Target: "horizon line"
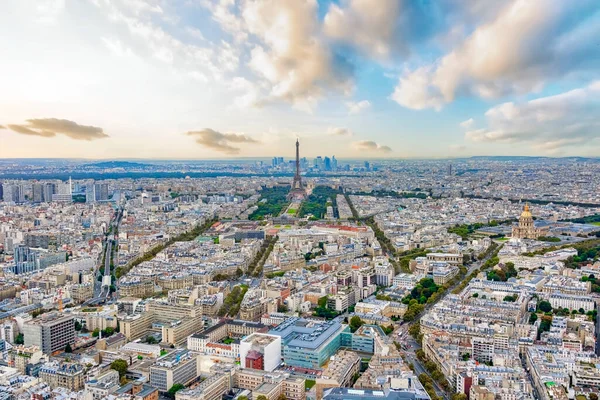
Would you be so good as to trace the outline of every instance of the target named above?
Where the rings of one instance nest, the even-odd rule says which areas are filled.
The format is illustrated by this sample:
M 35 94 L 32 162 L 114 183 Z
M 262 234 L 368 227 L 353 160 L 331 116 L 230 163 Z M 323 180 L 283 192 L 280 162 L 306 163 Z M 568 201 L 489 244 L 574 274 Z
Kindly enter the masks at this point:
M 210 158 L 181 158 L 159 157 L 146 157 L 142 158 L 130 157 L 104 158 L 80 157 L 0 157 L 0 161 L 21 160 L 78 160 L 101 161 L 119 161 L 142 160 L 179 161 L 224 161 L 247 160 L 267 160 L 276 157 L 282 157 L 294 160 L 296 156 L 284 156 L 279 155 L 275 156 L 257 156 Z M 525 155 L 470 155 L 468 156 L 460 156 L 420 157 L 418 156 L 412 157 L 341 157 L 335 159 L 342 160 L 377 160 L 382 161 L 405 160 L 452 160 L 478 158 L 533 158 L 560 159 L 579 158 L 600 160 L 600 156 L 582 156 L 578 155 L 568 156 L 547 156 Z M 300 158 L 315 158 L 321 156 L 301 157 Z

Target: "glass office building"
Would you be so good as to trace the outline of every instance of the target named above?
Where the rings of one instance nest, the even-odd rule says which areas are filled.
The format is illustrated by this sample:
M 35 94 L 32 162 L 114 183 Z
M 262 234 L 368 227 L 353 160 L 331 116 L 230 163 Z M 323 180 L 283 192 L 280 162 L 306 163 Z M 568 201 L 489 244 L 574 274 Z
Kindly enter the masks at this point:
M 324 322 L 308 320 L 294 317 L 287 320 L 283 323 L 269 331 L 269 334 L 281 336 L 283 345 L 283 360 L 286 365 L 294 366 L 313 369 L 322 366 L 342 345 L 342 333 L 351 331 L 348 326 L 341 323 L 341 319 L 336 319 Z

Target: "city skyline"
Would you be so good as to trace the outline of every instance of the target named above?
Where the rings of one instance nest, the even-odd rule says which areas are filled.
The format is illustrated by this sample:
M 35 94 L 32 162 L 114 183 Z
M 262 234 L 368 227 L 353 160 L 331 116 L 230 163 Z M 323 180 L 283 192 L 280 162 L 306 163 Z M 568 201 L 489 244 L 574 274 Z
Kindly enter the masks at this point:
M 155 400 L 600 400 L 600 0 L 144 0 L 0 0 L 0 369 L 1 399 Z
M 300 138 L 304 157 L 333 154 L 339 159 L 463 158 L 473 156 L 598 156 L 599 147 L 600 68 L 600 4 L 591 0 L 581 0 L 575 8 L 562 1 L 453 2 L 445 1 L 427 3 L 365 0 L 313 1 L 230 0 L 189 2 L 139 1 L 107 1 L 75 2 L 45 1 L 8 1 L 0 5 L 0 37 L 11 39 L 4 48 L 0 74 L 10 78 L 0 81 L 0 158 L 169 159 L 220 159 L 292 156 L 289 144 Z

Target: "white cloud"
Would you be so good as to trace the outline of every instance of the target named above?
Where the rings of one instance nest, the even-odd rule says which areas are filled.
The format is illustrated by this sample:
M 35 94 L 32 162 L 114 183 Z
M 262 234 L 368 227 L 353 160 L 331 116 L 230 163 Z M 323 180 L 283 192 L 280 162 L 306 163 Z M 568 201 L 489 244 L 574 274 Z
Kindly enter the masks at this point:
M 356 150 L 363 151 L 372 152 L 389 153 L 393 150 L 388 146 L 379 144 L 374 141 L 366 140 L 361 141 L 353 142 L 353 146 Z
M 371 107 L 371 103 L 367 100 L 361 100 L 363 101 L 354 102 L 350 101 L 345 103 L 346 107 L 347 107 L 350 114 L 357 114 Z
M 43 24 L 50 25 L 56 25 L 58 18 L 63 11 L 65 7 L 65 0 L 38 0 L 35 4 L 35 16 L 37 21 Z
M 460 123 L 460 126 L 463 128 L 468 129 L 472 127 L 474 123 L 474 119 L 472 118 L 469 119 L 464 121 Z
M 600 107 L 600 81 L 596 81 L 586 87 L 551 96 L 540 98 L 522 103 L 507 102 L 489 109 L 485 114 L 487 124 L 485 128 L 470 130 L 465 133 L 465 138 L 473 142 L 526 143 L 535 149 L 550 153 L 561 151 L 564 147 L 576 145 L 597 146 L 600 128 L 600 115 L 597 111 Z
M 173 16 L 168 14 L 155 2 L 150 2 L 134 0 L 111 1 L 107 0 L 94 0 L 94 4 L 116 24 L 126 27 L 129 35 L 123 35 L 119 38 L 102 39 L 106 46 L 116 54 L 133 52 L 144 60 L 151 60 L 171 66 L 176 71 L 188 76 L 200 75 L 204 76 L 209 75 L 213 78 L 220 81 L 226 71 L 231 71 L 237 67 L 238 63 L 237 55 L 226 42 L 214 43 L 207 43 L 203 46 L 190 42 L 184 42 L 164 28 L 160 22 L 173 20 Z
M 425 2 L 421 1 L 379 0 L 340 0 L 339 3 L 332 1 L 323 20 L 324 30 L 329 38 L 358 50 L 362 54 L 370 58 L 386 64 L 401 57 L 405 58 L 410 55 L 412 48 L 425 43 L 439 32 L 459 24 L 458 18 L 464 19 L 471 14 L 480 14 L 464 1 L 444 0 Z
M 428 108 L 433 108 L 437 110 L 441 109 L 444 103 L 444 99 L 438 88 L 430 84 L 431 74 L 431 68 L 427 67 L 422 67 L 406 76 L 400 77 L 399 83 L 396 87 L 390 98 L 399 104 L 412 109 L 420 110 Z
M 331 127 L 327 129 L 327 134 L 333 136 L 352 136 L 353 134 L 349 129 L 340 127 Z
M 247 40 L 248 36 L 245 30 L 243 19 L 235 12 L 238 5 L 236 0 L 203 0 L 200 4 L 210 10 L 212 15 L 212 19 L 218 23 L 224 31 L 230 34 L 236 42 L 241 43 Z
M 600 36 L 600 26 L 594 18 L 582 19 L 582 16 L 593 16 L 595 11 L 600 10 L 600 3 L 594 0 L 580 0 L 574 8 L 571 3 L 560 0 L 534 1 L 524 0 L 513 0 L 491 22 L 480 25 L 456 48 L 436 62 L 405 73 L 400 79 L 391 98 L 403 106 L 414 109 L 433 108 L 438 110 L 445 104 L 453 101 L 457 95 L 469 95 L 492 98 L 514 93 L 526 93 L 540 90 L 550 79 L 563 77 L 569 74 L 592 70 L 600 65 L 596 38 Z
M 104 44 L 111 53 L 117 56 L 122 57 L 129 57 L 134 56 L 133 51 L 128 47 L 123 44 L 120 40 L 116 38 L 112 38 L 102 37 L 101 39 Z
M 235 98 L 234 103 L 237 107 L 241 108 L 258 107 L 262 105 L 261 100 L 261 91 L 258 85 L 242 77 L 234 77 L 228 87 L 235 92 L 238 93 Z
M 303 108 L 310 108 L 329 90 L 339 91 L 348 94 L 352 87 L 348 66 L 334 54 L 321 37 L 317 14 L 317 2 L 310 0 L 248 0 L 244 5 L 242 13 L 247 30 L 260 42 L 251 49 L 249 66 L 259 76 L 267 81 L 270 86 L 268 100 L 283 100 Z
M 335 39 L 353 44 L 366 54 L 377 59 L 388 59 L 392 53 L 407 53 L 407 44 L 400 39 L 397 31 L 400 26 L 401 2 L 394 0 L 348 0 L 339 5 L 332 3 L 324 19 L 324 29 L 328 36 Z

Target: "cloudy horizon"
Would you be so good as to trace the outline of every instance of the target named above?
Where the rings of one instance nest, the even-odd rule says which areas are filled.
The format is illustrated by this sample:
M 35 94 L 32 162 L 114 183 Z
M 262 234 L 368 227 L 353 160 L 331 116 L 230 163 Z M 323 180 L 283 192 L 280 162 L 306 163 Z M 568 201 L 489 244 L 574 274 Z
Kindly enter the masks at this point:
M 52 157 L 106 159 L 199 159 L 292 156 L 296 137 L 302 141 L 302 156 L 331 155 L 341 158 L 454 158 L 483 155 L 556 156 L 600 156 L 600 3 L 595 0 L 581 0 L 575 5 L 561 0 L 455 1 L 426 2 L 391 0 L 79 0 L 8 0 L 0 4 L 0 34 L 3 52 L 0 86 L 0 158 Z

